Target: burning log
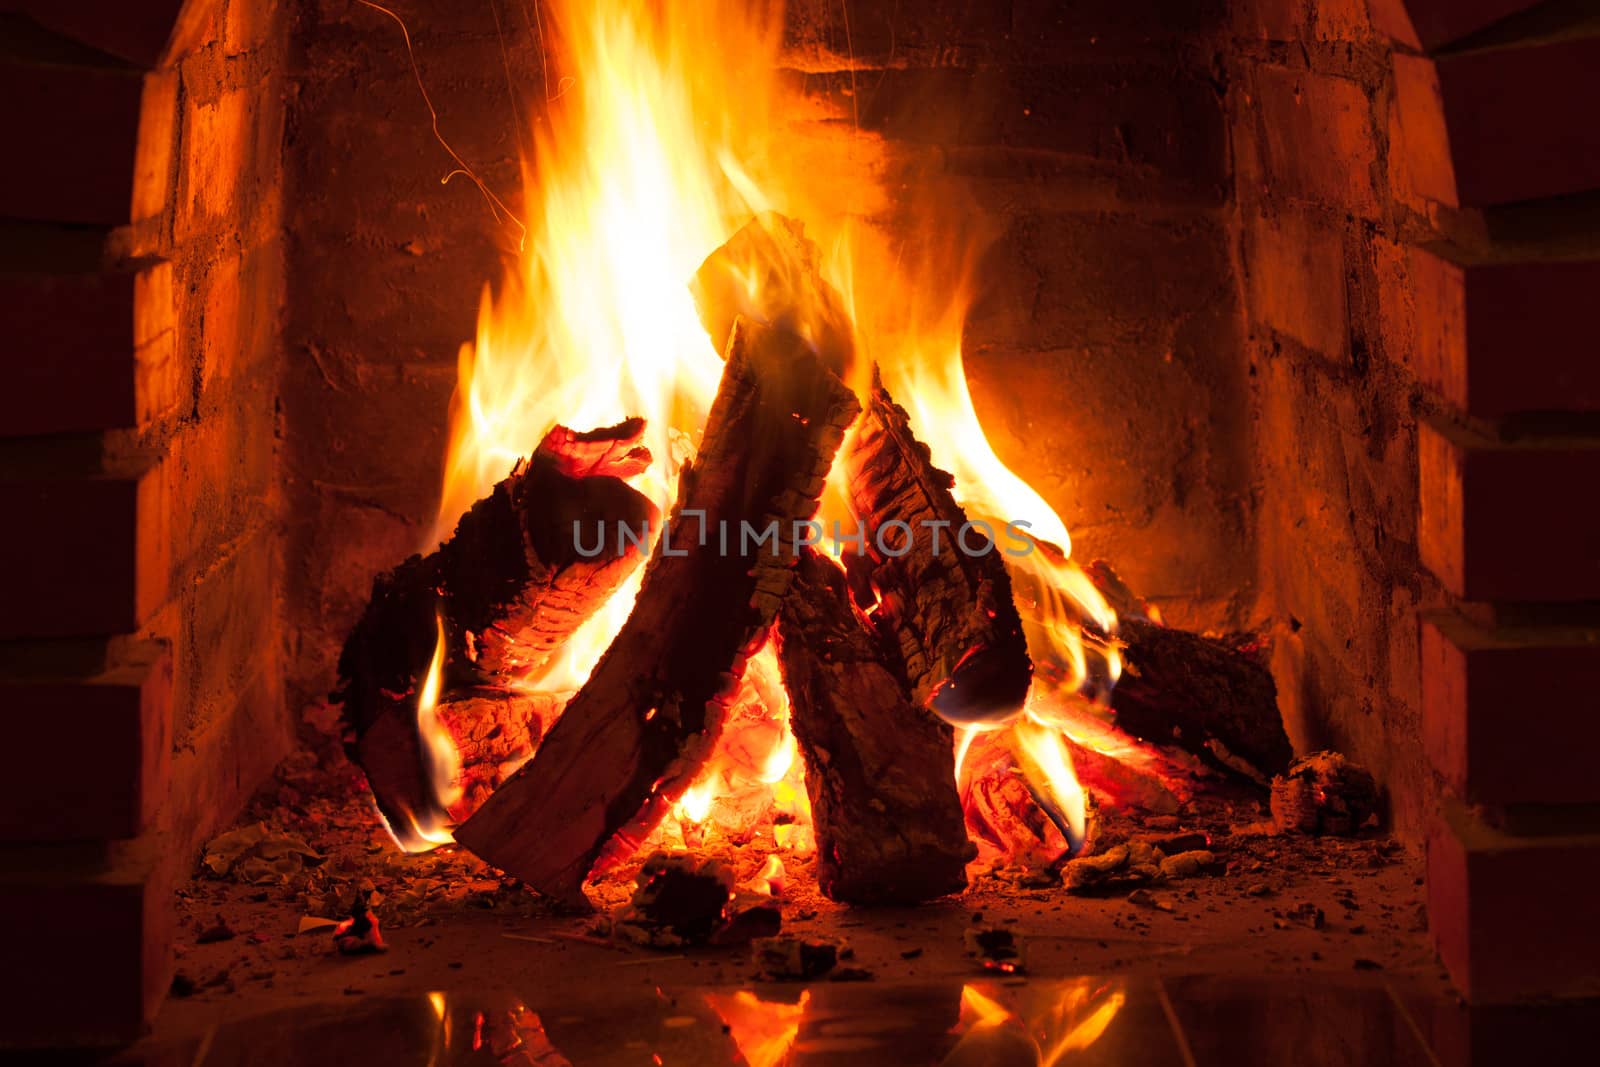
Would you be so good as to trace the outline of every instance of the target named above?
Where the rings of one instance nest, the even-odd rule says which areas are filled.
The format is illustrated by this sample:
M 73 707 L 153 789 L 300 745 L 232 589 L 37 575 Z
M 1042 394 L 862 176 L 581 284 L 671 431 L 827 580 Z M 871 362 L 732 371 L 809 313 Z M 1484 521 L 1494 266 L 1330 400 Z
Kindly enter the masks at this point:
M 796 570 L 795 583 L 783 605 L 779 622 L 779 657 L 791 705 L 791 726 L 805 760 L 807 785 L 818 842 L 817 874 L 822 891 L 834 900 L 864 904 L 908 904 L 957 892 L 966 886 L 965 865 L 977 852 L 967 837 L 954 777 L 953 730 L 910 700 L 902 684 L 883 663 L 880 647 L 850 602 L 843 572 L 832 562 L 807 549 Z
M 866 534 L 863 554 L 847 549 L 845 558 L 857 588 L 875 589 L 880 599 L 874 621 L 907 680 L 914 700 L 956 723 L 1003 720 L 1022 707 L 1031 682 L 1032 666 L 1002 553 L 980 526 L 972 526 L 952 495 L 953 477 L 932 465 L 929 449 L 914 437 L 906 411 L 897 405 L 875 374 L 870 399 L 844 456 L 849 496 Z
M 417 690 L 435 652 L 441 625 L 447 638 L 445 690 L 486 680 L 504 683 L 511 675 L 538 669 L 642 560 L 640 551 L 608 551 L 588 559 L 577 548 L 575 522 L 639 528 L 653 520 L 655 508 L 621 479 L 641 470 L 649 455 L 639 443 L 644 422 L 635 419 L 607 429 L 579 434 L 560 427 L 550 433 L 530 461 L 520 462 L 508 477 L 462 517 L 452 537 L 430 554 L 414 556 L 376 579 L 368 606 L 347 640 L 340 659 L 341 688 L 334 694 L 355 737 L 348 746 L 350 757 L 363 767 L 381 810 L 394 826 L 405 826 L 407 817 L 430 809 L 435 803 L 417 730 Z
M 550 897 L 583 903 L 582 883 L 607 844 L 624 826 L 653 826 L 688 786 L 715 742 L 747 658 L 758 649 L 793 576 L 795 528 L 813 515 L 833 456 L 860 407 L 851 391 L 793 333 L 739 322 L 730 339 L 722 382 L 709 414 L 699 457 L 682 475 L 677 505 L 647 569 L 634 610 L 582 689 L 575 696 L 530 763 L 510 779 L 455 833 L 458 842 Z M 758 534 L 775 528 L 777 538 L 765 544 L 744 536 L 747 528 Z
M 1085 571 L 1119 615 L 1117 636 L 1123 644 L 1123 672 L 1110 698 L 1117 727 L 1144 741 L 1175 746 L 1265 785 L 1270 776 L 1284 771 L 1294 756 L 1277 704 L 1275 681 L 1266 667 L 1239 642 L 1229 642 L 1165 626 L 1155 621 L 1104 561 L 1095 561 Z

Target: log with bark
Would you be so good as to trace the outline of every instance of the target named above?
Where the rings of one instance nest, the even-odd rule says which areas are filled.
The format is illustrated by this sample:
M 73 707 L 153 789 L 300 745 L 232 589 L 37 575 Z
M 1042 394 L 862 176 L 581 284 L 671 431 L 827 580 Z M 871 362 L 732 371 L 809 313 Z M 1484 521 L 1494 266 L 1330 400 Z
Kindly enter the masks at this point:
M 879 601 L 873 619 L 916 700 L 953 723 L 1004 721 L 1022 707 L 1031 681 L 1032 665 L 1001 549 L 978 527 L 967 528 L 968 516 L 952 495 L 953 477 L 932 464 L 929 449 L 914 436 L 906 411 L 894 402 L 876 373 L 869 400 L 843 455 L 850 500 L 865 532 L 864 552 L 847 545 L 843 554 L 857 590 L 873 590 Z
M 409 817 L 439 812 L 430 772 L 417 731 L 417 695 L 435 649 L 441 622 L 448 641 L 444 693 L 483 684 L 502 685 L 518 674 L 537 671 L 643 560 L 638 549 L 580 553 L 577 523 L 593 541 L 593 527 L 643 529 L 655 516 L 654 506 L 622 480 L 641 470 L 650 458 L 640 443 L 645 425 L 638 419 L 586 434 L 556 427 L 534 453 L 462 517 L 452 537 L 433 552 L 412 557 L 375 580 L 369 605 L 346 641 L 339 663 L 341 684 L 333 699 L 341 703 L 350 734 L 348 754 L 363 767 L 381 811 L 396 829 L 409 825 Z
M 850 601 L 844 574 L 833 562 L 807 549 L 797 568 L 794 584 L 783 603 L 778 626 L 779 659 L 790 700 L 791 727 L 803 757 L 818 846 L 817 874 L 821 890 L 833 900 L 864 904 L 909 904 L 957 892 L 966 886 L 965 866 L 977 853 L 967 836 L 954 776 L 954 730 L 911 700 L 902 682 L 885 666 L 877 640 Z
M 673 514 L 647 568 L 634 610 L 589 678 L 529 762 L 456 831 L 457 842 L 548 896 L 582 905 L 582 884 L 611 838 L 624 828 L 653 826 L 688 786 L 714 744 L 747 658 L 758 649 L 794 574 L 795 524 L 812 516 L 836 451 L 860 407 L 855 397 L 800 338 L 784 330 L 738 322 L 729 341 L 723 378 L 709 414 L 699 455 L 683 473 Z M 758 534 L 775 527 L 776 541 L 743 537 L 745 523 Z
M 1259 657 L 1259 648 L 1238 634 L 1223 640 L 1169 627 L 1150 618 L 1143 601 L 1136 597 L 1105 562 L 1096 560 L 1084 570 L 1119 616 L 1117 637 L 1122 646 L 1123 670 L 1110 699 L 1117 727 L 1134 736 L 1155 744 L 1176 746 L 1218 766 L 1263 784 L 1286 768 L 1294 756 L 1277 703 L 1274 678 Z

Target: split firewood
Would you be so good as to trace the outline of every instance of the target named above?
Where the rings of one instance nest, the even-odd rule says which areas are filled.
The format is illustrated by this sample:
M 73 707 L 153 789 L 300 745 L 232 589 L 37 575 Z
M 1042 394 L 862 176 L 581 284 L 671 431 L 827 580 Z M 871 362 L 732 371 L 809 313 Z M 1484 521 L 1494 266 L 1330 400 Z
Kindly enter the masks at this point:
M 952 495 L 953 477 L 932 465 L 929 449 L 914 437 L 906 411 L 895 403 L 875 373 L 870 398 L 843 456 L 852 507 L 864 527 L 863 552 L 846 545 L 844 557 L 856 588 L 875 590 L 879 600 L 873 619 L 910 687 L 913 699 L 951 722 L 1004 721 L 1022 707 L 1032 678 L 1032 665 L 1001 549 L 978 527 L 969 527 L 967 515 Z
M 609 841 L 624 828 L 652 828 L 688 786 L 714 745 L 747 659 L 757 651 L 792 579 L 798 526 L 813 515 L 835 453 L 860 407 L 851 391 L 793 333 L 739 322 L 730 340 L 722 382 L 709 414 L 699 455 L 683 473 L 673 515 L 647 568 L 633 611 L 594 671 L 541 744 L 533 760 L 502 785 L 456 833 L 456 841 L 553 899 L 583 903 L 582 884 Z M 743 536 L 747 526 L 758 534 L 776 531 L 766 543 Z
M 1169 627 L 1153 620 L 1105 561 L 1094 561 L 1084 570 L 1119 616 L 1117 636 L 1122 648 L 1123 671 L 1110 698 L 1117 728 L 1152 744 L 1176 746 L 1218 766 L 1265 785 L 1269 777 L 1284 770 L 1294 756 L 1277 703 L 1275 681 L 1254 650 L 1238 640 L 1221 640 Z
M 649 501 L 623 481 L 649 462 L 640 441 L 645 424 L 636 419 L 602 430 L 579 434 L 558 426 L 534 453 L 462 517 L 452 537 L 429 555 L 415 555 L 375 580 L 369 605 L 347 640 L 339 662 L 341 684 L 333 699 L 340 702 L 353 738 L 347 746 L 352 759 L 363 767 L 381 810 L 394 825 L 435 805 L 416 725 L 418 691 L 435 651 L 441 623 L 446 635 L 444 691 L 485 682 L 496 685 L 545 666 L 559 646 L 609 597 L 641 561 L 642 553 L 620 535 L 621 549 L 587 557 L 579 549 L 578 524 L 613 531 L 624 527 L 640 533 L 656 514 Z
M 854 355 L 853 329 L 841 295 L 822 277 L 817 246 L 805 236 L 802 223 L 769 210 L 754 217 L 702 263 L 689 285 L 702 323 L 721 352 L 737 317 L 755 322 L 775 326 L 805 339 L 825 366 L 844 377 Z
M 795 581 L 781 611 L 778 629 L 779 658 L 791 706 L 791 726 L 804 760 L 818 846 L 817 875 L 821 890 L 833 900 L 865 904 L 909 904 L 957 892 L 966 886 L 965 866 L 977 853 L 967 837 L 954 777 L 953 729 L 911 701 L 903 685 L 884 664 L 878 643 L 851 604 L 843 572 L 831 561 L 807 549 L 797 567 Z

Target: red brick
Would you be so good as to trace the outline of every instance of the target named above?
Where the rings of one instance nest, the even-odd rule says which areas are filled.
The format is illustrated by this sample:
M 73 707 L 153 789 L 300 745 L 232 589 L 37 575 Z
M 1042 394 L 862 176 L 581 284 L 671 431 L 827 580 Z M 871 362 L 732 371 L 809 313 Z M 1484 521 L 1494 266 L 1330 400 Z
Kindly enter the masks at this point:
M 9 679 L 0 683 L 5 702 L 8 743 L 13 750 L 37 757 L 13 761 L 0 787 L 0 841 L 53 841 L 132 838 L 150 827 L 166 792 L 171 751 L 171 663 L 159 645 L 137 649 L 128 662 L 83 679 Z M 64 723 L 73 736 L 69 757 L 53 758 L 46 754 L 60 751 Z M 64 760 L 70 763 L 71 789 L 63 789 Z
M 171 199 L 174 170 L 172 164 L 177 145 L 179 73 L 175 71 L 154 72 L 146 76 L 141 97 L 140 114 L 133 180 L 131 217 L 136 220 L 155 217 L 162 213 Z
M 49 873 L 30 874 L 27 865 L 33 854 L 2 860 L 6 874 L 0 877 L 0 942 L 5 945 L 6 972 L 14 978 L 0 1002 L 0 1029 L 8 1045 L 96 1045 L 125 1042 L 140 1036 L 170 983 L 170 946 L 173 926 L 172 887 L 161 873 L 153 841 L 127 849 L 140 855 L 111 861 L 110 870 L 96 870 L 89 859 Z
M 1427 883 L 1430 932 L 1453 982 L 1473 1003 L 1502 1003 L 1546 996 L 1600 994 L 1600 914 L 1593 906 L 1593 888 L 1600 883 L 1600 835 L 1514 837 L 1491 828 L 1449 802 L 1428 836 Z
M 172 406 L 178 384 L 170 374 L 171 270 L 161 262 L 141 272 L 122 271 L 82 274 L 0 274 L 0 316 L 8 325 L 4 336 L 3 387 L 0 391 L 0 437 L 137 427 Z
M 1266 182 L 1286 196 L 1342 209 L 1366 217 L 1375 217 L 1379 206 L 1372 174 L 1377 155 L 1372 106 L 1364 90 L 1354 82 L 1336 77 L 1275 67 L 1260 67 L 1254 82 L 1254 98 L 1245 103 L 1255 109 L 1260 132 L 1262 161 Z
M 1420 505 L 1419 546 L 1423 561 L 1452 593 L 1465 600 L 1572 601 L 1600 598 L 1600 498 L 1592 490 L 1600 481 L 1600 441 L 1536 440 L 1507 444 L 1434 420 L 1419 426 Z
M 6 147 L 9 164 L 0 169 L 0 214 L 21 219 L 112 225 L 129 222 L 143 81 L 137 70 L 11 61 L 0 64 L 0 98 L 13 104 L 0 110 L 0 140 Z
M 1430 59 L 1396 53 L 1393 57 L 1393 90 L 1387 119 L 1389 136 L 1389 186 L 1394 196 L 1425 215 L 1429 201 L 1457 207 L 1456 181 L 1437 69 Z
M 182 142 L 183 146 L 178 231 L 180 237 L 201 232 L 217 222 L 234 218 L 243 181 L 247 180 L 246 163 L 255 125 L 251 94 L 244 90 L 229 90 L 215 100 L 189 105 L 183 117 Z
M 1421 47 L 1431 50 L 1456 40 L 1511 15 L 1534 6 L 1543 0 L 1372 0 L 1375 10 L 1385 10 L 1386 14 L 1394 8 L 1403 6 L 1406 17 Z M 1389 15 L 1382 23 L 1388 26 L 1393 15 Z
M 41 25 L 89 46 L 145 67 L 156 66 L 171 36 L 184 0 L 77 0 L 67 3 L 56 0 L 13 0 L 7 6 L 24 12 Z M 199 8 L 218 6 L 218 0 L 201 0 L 189 6 Z M 233 0 L 237 5 L 248 0 Z
M 10 561 L 5 598 L 0 599 L 0 638 L 101 635 L 134 632 L 164 598 L 168 575 L 166 535 L 161 507 L 162 473 L 159 466 L 137 475 L 0 481 L 0 513 L 13 519 L 0 525 L 0 558 Z
M 1271 216 L 1252 218 L 1247 229 L 1246 268 L 1252 317 L 1311 349 L 1341 361 L 1349 351 L 1349 325 L 1342 236 L 1291 210 Z
M 1600 262 L 1565 262 L 1458 266 L 1413 248 L 1408 263 L 1415 286 L 1417 372 L 1420 378 L 1458 409 L 1470 415 L 1492 418 L 1518 412 L 1600 410 L 1600 365 L 1592 357 L 1592 295 L 1600 291 Z
M 1452 790 L 1473 804 L 1559 804 L 1600 803 L 1600 779 L 1593 774 L 1593 753 L 1600 750 L 1600 722 L 1594 694 L 1600 693 L 1600 630 L 1522 627 L 1484 627 L 1447 612 L 1422 621 L 1423 737 L 1431 759 Z
M 1459 201 L 1463 205 L 1480 206 L 1581 192 L 1600 187 L 1600 126 L 1583 102 L 1594 98 L 1600 61 L 1600 37 L 1530 47 L 1495 50 L 1441 58 L 1437 62 Z
M 866 79 L 841 73 L 808 76 L 804 90 L 842 114 L 858 116 L 860 125 L 895 140 L 952 147 L 1000 147 L 1049 151 L 1150 168 L 1159 175 L 1209 190 L 1227 179 L 1227 137 L 1221 105 L 1210 82 L 1195 73 L 1178 70 L 1171 63 L 1086 61 L 1068 64 L 1013 64 L 1005 67 L 913 69 L 876 72 Z M 961 101 L 958 107 L 929 106 L 931 101 Z

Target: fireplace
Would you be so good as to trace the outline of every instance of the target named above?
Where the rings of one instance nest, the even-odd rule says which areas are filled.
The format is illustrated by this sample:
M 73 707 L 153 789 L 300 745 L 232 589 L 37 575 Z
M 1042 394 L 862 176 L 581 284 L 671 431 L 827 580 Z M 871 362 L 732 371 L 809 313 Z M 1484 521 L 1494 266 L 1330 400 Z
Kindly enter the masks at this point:
M 1381 797 L 1369 848 L 1424 867 L 1428 937 L 1456 988 L 1476 1004 L 1594 995 L 1600 938 L 1581 895 L 1600 865 L 1588 764 L 1600 626 L 1600 527 L 1583 493 L 1600 463 L 1600 376 L 1583 357 L 1583 296 L 1595 285 L 1596 136 L 1565 103 L 1591 89 L 1600 37 L 1586 5 L 1555 0 L 1270 0 L 901 5 L 790 0 L 762 86 L 785 102 L 765 150 L 847 192 L 798 219 L 826 262 L 844 217 L 862 223 L 898 255 L 941 263 L 963 284 L 953 335 L 987 445 L 1070 529 L 1074 560 L 1111 560 L 1134 604 L 1177 633 L 1250 634 L 1296 753 L 1334 750 L 1372 774 Z M 382 575 L 449 536 L 462 512 L 511 470 L 511 458 L 453 505 L 439 473 L 460 443 L 458 349 L 477 338 L 483 286 L 505 302 L 507 272 L 527 254 L 542 139 L 581 90 L 561 63 L 572 32 L 545 4 L 211 0 L 58 6 L 13 0 L 0 15 L 14 99 L 47 101 L 0 118 L 23 166 L 0 177 L 8 262 L 0 281 L 13 341 L 0 408 L 11 588 L 0 612 L 0 664 L 17 730 L 4 822 L 3 940 L 29 977 L 8 996 L 0 1036 L 22 1044 L 108 1044 L 136 1037 L 193 964 L 192 886 L 206 847 L 240 818 L 305 806 L 308 749 L 335 758 L 340 654 Z M 912 392 L 890 374 L 887 386 L 943 466 L 973 457 Z M 821 266 L 855 317 L 905 264 L 886 257 L 853 278 Z M 1044 911 L 1072 898 L 1020 884 L 1011 907 Z M 671 846 L 698 849 L 697 819 L 673 816 Z M 1240 897 L 1266 876 L 1230 872 Z

